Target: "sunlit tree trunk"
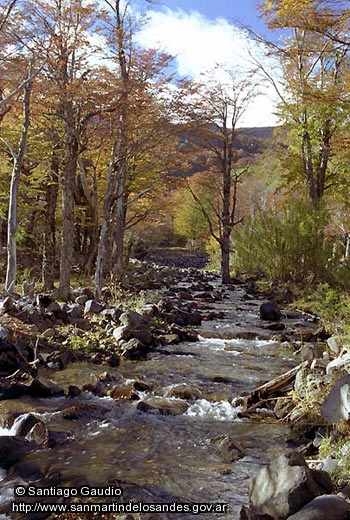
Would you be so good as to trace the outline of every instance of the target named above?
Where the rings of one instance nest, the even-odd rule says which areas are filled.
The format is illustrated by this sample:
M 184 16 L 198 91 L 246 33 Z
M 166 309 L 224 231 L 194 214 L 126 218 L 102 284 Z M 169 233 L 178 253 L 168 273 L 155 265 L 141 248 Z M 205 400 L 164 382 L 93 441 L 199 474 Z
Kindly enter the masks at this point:
M 11 177 L 9 206 L 8 219 L 7 248 L 7 266 L 5 286 L 5 291 L 9 293 L 14 292 L 16 281 L 17 259 L 16 243 L 17 223 L 18 188 L 21 170 L 27 145 L 28 135 L 30 123 L 30 103 L 32 84 L 32 80 L 25 84 L 25 90 L 23 102 L 23 117 L 22 130 L 17 155 L 10 147 L 13 158 L 13 168 Z
M 127 171 L 127 158 L 128 138 L 127 125 L 129 85 L 129 73 L 126 55 L 126 37 L 123 10 L 120 0 L 116 0 L 114 6 L 113 13 L 115 17 L 115 35 L 117 47 L 117 52 L 121 83 L 121 90 L 119 104 L 119 118 L 109 166 L 103 215 L 100 234 L 95 273 L 95 291 L 98 296 L 101 292 L 102 282 L 107 270 L 107 266 L 110 262 L 112 249 L 111 236 L 113 232 L 112 224 L 115 219 L 117 229 L 116 246 L 117 251 L 116 266 L 113 270 L 118 277 L 121 273 L 125 230 L 124 197 L 126 187 Z

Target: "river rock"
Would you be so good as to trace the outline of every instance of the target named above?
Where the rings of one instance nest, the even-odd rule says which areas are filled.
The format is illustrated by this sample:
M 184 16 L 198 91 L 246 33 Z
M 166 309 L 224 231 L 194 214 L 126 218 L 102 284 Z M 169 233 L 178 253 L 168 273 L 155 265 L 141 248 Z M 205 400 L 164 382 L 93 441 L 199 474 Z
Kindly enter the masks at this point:
M 51 313 L 49 312 L 53 313 L 61 310 L 61 308 L 59 304 L 55 301 L 53 301 L 47 306 L 46 311 L 46 312 Z
M 199 389 L 192 385 L 181 384 L 171 387 L 166 393 L 166 397 L 172 397 L 185 400 L 191 400 L 202 399 L 203 395 Z
M 124 358 L 131 360 L 137 360 L 143 358 L 147 354 L 149 350 L 147 346 L 143 344 L 140 340 L 136 338 L 132 338 L 128 342 L 121 344 L 121 353 Z
M 46 398 L 44 397 L 64 396 L 64 389 L 57 385 L 53 382 L 49 380 L 42 377 L 37 377 L 33 379 L 33 380 L 29 388 L 29 392 L 32 397 L 36 397 L 40 398 L 41 397 Z
M 84 312 L 83 309 L 82 305 L 76 303 L 70 307 L 67 313 L 69 320 L 70 323 L 74 323 L 82 319 L 83 319 Z
M 139 396 L 134 392 L 132 388 L 125 387 L 121 386 L 116 386 L 108 392 L 108 395 L 114 399 L 115 400 L 139 400 Z
M 339 355 L 340 352 L 342 348 L 342 341 L 340 337 L 338 336 L 330 336 L 326 341 L 329 348 L 334 354 Z
M 180 289 L 178 291 L 175 287 L 175 294 L 178 299 L 183 300 L 193 300 L 193 295 L 188 291 Z
M 131 330 L 130 333 L 132 338 L 136 338 L 137 339 L 146 346 L 151 346 L 154 341 L 154 337 L 150 332 L 149 330 L 145 329 L 141 329 L 139 330 Z
M 333 360 L 329 363 L 328 364 L 326 368 L 326 373 L 331 376 L 334 377 L 341 377 L 350 374 L 350 353 L 347 353 L 340 357 Z
M 137 409 L 143 412 L 148 413 L 157 413 L 161 415 L 168 416 L 168 415 L 173 416 L 180 415 L 184 414 L 187 410 L 189 405 L 185 401 L 172 399 L 164 399 L 156 397 L 152 397 L 146 401 L 142 401 L 137 405 Z
M 91 297 L 93 298 L 89 298 L 89 296 L 85 294 L 84 294 L 77 296 L 74 300 L 76 304 L 82 307 L 86 305 L 84 304 L 90 299 L 94 300 L 94 296 Z
M 316 396 L 323 391 L 325 384 L 330 382 L 330 378 L 323 374 L 319 373 L 307 373 L 305 368 L 301 368 L 296 375 L 294 383 L 294 389 L 299 397 L 303 398 L 307 395 L 312 395 Z
M 0 467 L 7 470 L 32 450 L 35 449 L 35 445 L 22 437 L 12 436 L 0 436 Z
M 327 479 L 328 485 L 320 484 L 321 478 L 307 466 L 305 460 L 301 454 L 295 451 L 290 453 L 281 455 L 274 460 L 268 465 L 260 469 L 250 482 L 250 505 L 254 514 L 259 515 L 266 515 L 278 520 L 283 520 L 292 515 L 298 511 L 315 497 L 325 493 L 334 491 L 330 478 Z
M 39 422 L 41 422 L 40 419 L 39 419 L 29 412 L 23 419 L 20 424 L 17 430 L 16 435 L 22 437 L 26 437 L 26 436 L 33 427 L 35 425 Z
M 139 312 L 149 320 L 156 317 L 159 317 L 160 314 L 158 308 L 155 304 L 146 304 L 144 305 L 143 305 Z
M 225 435 L 214 439 L 213 443 L 215 447 L 215 452 L 223 461 L 228 462 L 233 462 L 238 460 L 246 455 L 245 451 L 243 447 L 240 442 L 229 436 Z
M 72 421 L 79 420 L 90 421 L 93 419 L 103 419 L 105 415 L 109 412 L 109 409 L 105 406 L 101 404 L 90 403 L 82 403 L 72 406 L 66 408 L 61 411 L 61 415 L 63 419 Z
M 173 320 L 177 325 L 184 326 L 200 326 L 202 322 L 202 318 L 201 314 L 197 311 L 189 312 L 181 310 L 179 310 L 174 314 L 172 322 Z
M 176 324 L 172 324 L 170 327 L 170 331 L 174 334 L 176 334 L 180 339 L 180 341 L 185 341 L 194 342 L 198 341 L 198 333 L 190 329 L 187 329 Z
M 89 300 L 93 300 L 95 298 L 95 294 L 94 293 L 90 288 L 86 287 L 81 290 L 81 294 L 82 294 L 87 296 Z
M 68 365 L 69 363 L 77 361 L 82 361 L 86 359 L 86 355 L 82 351 L 65 349 L 61 351 L 56 350 L 49 354 L 47 358 L 48 367 L 49 366 L 56 368 L 56 364 L 61 369 Z
M 350 504 L 345 499 L 335 495 L 323 495 L 314 499 L 294 515 L 289 516 L 287 520 L 345 520 L 350 518 Z
M 29 376 L 27 380 L 20 382 L 14 380 L 10 380 L 2 378 L 0 380 L 0 399 L 16 399 L 27 393 L 33 378 Z M 0 363 L 1 361 L 1 354 L 0 356 Z
M 7 339 L 9 336 L 9 330 L 7 328 L 0 324 L 0 341 Z
M 117 354 L 113 353 L 112 354 L 106 357 L 106 361 L 109 366 L 114 367 L 118 367 L 120 364 L 120 358 Z
M 281 331 L 286 329 L 286 327 L 284 323 L 274 321 L 263 326 L 263 329 L 267 330 L 276 331 Z
M 19 319 L 29 324 L 39 326 L 43 320 L 42 314 L 41 313 L 38 308 L 33 305 L 28 304 L 30 305 L 25 305 L 17 315 Z M 53 324 L 48 320 L 50 324 L 49 326 Z
M 119 319 L 120 323 L 125 326 L 129 328 L 134 330 L 147 328 L 149 325 L 149 318 L 146 316 L 134 311 L 129 311 L 122 313 Z
M 118 322 L 120 317 L 123 313 L 123 311 L 120 306 L 116 306 L 116 307 L 104 309 L 101 314 L 107 319 L 110 321 L 113 321 Z
M 152 389 L 152 385 L 146 382 L 137 380 L 135 382 L 134 380 L 133 386 L 136 391 L 143 392 L 150 392 Z
M 50 435 L 49 431 L 46 426 L 42 421 L 38 420 L 38 421 L 30 430 L 26 435 L 26 439 L 33 442 L 39 446 L 42 447 L 48 447 L 49 445 Z
M 113 330 L 113 335 L 115 339 L 117 342 L 122 341 L 128 341 L 131 337 L 131 335 L 130 330 L 128 326 L 122 326 Z
M 173 309 L 174 305 L 173 301 L 169 298 L 163 298 L 158 302 L 157 306 L 158 310 L 158 314 L 161 313 L 171 313 Z
M 59 308 L 55 308 L 52 312 L 46 314 L 45 316 L 49 316 L 52 321 L 56 322 L 56 324 L 63 324 L 67 325 L 69 322 L 69 318 L 68 314 L 67 309 L 63 308 L 59 306 Z
M 0 371 L 2 375 L 14 373 L 18 369 L 22 367 L 26 364 L 24 360 L 28 358 L 28 353 L 26 349 L 22 349 L 19 347 L 16 348 L 14 344 L 7 340 L 0 340 Z M 3 387 L 3 382 L 5 385 L 5 389 L 7 386 L 5 381 L 1 381 L 0 387 Z M 22 355 L 18 355 L 20 351 Z
M 90 315 L 99 314 L 103 311 L 105 307 L 100 303 L 95 300 L 91 299 L 86 301 L 84 309 L 84 314 L 86 315 Z
M 80 395 L 81 395 L 82 391 L 78 386 L 74 385 L 69 385 L 67 395 L 72 398 L 77 397 Z
M 329 393 L 328 396 L 322 406 L 322 415 L 328 423 L 336 423 L 341 420 L 349 421 L 350 415 L 350 375 L 347 375 L 338 380 Z
M 161 345 L 174 345 L 179 343 L 180 341 L 180 339 L 178 335 L 176 334 L 163 334 L 159 336 L 158 337 L 159 342 L 160 340 Z
M 268 302 L 264 302 L 260 307 L 260 317 L 262 320 L 271 321 L 277 321 L 281 319 L 281 311 L 279 306 L 276 302 L 270 301 Z

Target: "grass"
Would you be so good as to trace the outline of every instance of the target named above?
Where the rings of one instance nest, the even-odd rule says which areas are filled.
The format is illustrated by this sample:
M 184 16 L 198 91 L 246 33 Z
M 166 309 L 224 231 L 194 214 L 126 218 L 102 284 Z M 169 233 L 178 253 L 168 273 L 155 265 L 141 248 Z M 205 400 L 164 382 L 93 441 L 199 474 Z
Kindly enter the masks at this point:
M 344 339 L 344 343 L 350 340 L 350 293 L 333 288 L 327 283 L 323 283 L 318 285 L 312 290 L 305 290 L 302 296 L 293 303 L 293 307 L 319 316 L 322 320 L 328 332 L 339 335 Z
M 343 421 L 336 425 L 336 431 L 338 435 L 336 439 L 330 435 L 325 436 L 323 441 L 319 449 L 320 458 L 324 459 L 328 457 L 332 457 L 338 461 L 338 465 L 336 467 L 331 473 L 333 480 L 337 481 L 342 480 L 349 484 L 350 482 L 350 423 Z

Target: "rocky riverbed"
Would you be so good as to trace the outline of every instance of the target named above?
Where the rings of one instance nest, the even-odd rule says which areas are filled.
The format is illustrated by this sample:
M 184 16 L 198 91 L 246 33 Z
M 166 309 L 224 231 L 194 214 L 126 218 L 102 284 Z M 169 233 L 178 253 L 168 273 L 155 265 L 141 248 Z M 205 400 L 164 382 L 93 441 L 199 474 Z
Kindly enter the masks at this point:
M 180 512 L 109 515 L 105 518 L 179 519 L 195 517 L 202 519 L 270 518 L 287 519 L 309 504 L 308 515 L 294 518 L 316 519 L 315 509 L 339 506 L 339 515 L 347 513 L 346 496 L 335 496 L 337 490 L 322 470 L 322 464 L 309 468 L 303 456 L 317 458 L 317 443 L 313 440 L 325 430 L 325 419 L 320 416 L 311 426 L 305 409 L 292 406 L 286 392 L 292 388 L 299 397 L 316 390 L 326 398 L 336 379 L 347 374 L 346 356 L 339 362 L 342 347 L 330 340 L 316 318 L 270 301 L 263 308 L 264 298 L 238 279 L 227 287 L 222 287 L 217 276 L 194 270 L 136 264 L 133 272 L 123 283 L 131 301 L 120 301 L 110 288 L 105 289 L 103 299 L 97 301 L 89 288 L 73 291 L 70 303 L 57 302 L 53 295 L 28 295 L 3 298 L 1 302 L 0 348 L 0 453 L 1 481 L 0 518 L 56 518 L 44 513 L 11 511 L 14 485 L 67 488 L 110 486 L 122 489 L 124 504 L 130 501 L 161 504 L 217 504 L 217 511 L 185 515 Z M 294 379 L 270 394 L 251 393 L 263 384 L 302 364 Z M 346 415 L 346 398 L 334 412 L 334 400 L 324 413 L 330 422 L 335 422 L 331 413 Z M 311 507 L 312 500 L 319 495 L 330 496 L 328 502 Z M 266 491 L 267 476 L 258 472 L 270 467 L 269 495 Z M 71 513 L 56 515 L 61 518 L 82 518 Z M 295 423 L 306 435 L 295 436 Z M 345 380 L 334 393 L 343 395 Z M 36 498 L 25 496 L 25 504 L 33 504 Z M 296 486 L 279 487 L 286 479 Z M 56 502 L 57 498 L 43 497 L 44 502 Z M 287 455 L 298 446 L 298 455 Z M 78 497 L 81 503 L 88 498 Z M 63 503 L 73 497 L 64 497 Z M 110 497 L 102 502 L 116 500 Z

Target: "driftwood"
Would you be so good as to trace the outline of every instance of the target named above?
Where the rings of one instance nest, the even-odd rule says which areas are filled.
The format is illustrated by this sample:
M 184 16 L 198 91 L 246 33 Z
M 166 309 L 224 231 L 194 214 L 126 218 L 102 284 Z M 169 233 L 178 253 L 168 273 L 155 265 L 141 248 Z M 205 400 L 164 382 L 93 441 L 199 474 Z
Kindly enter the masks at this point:
M 304 362 L 300 364 L 292 369 L 260 386 L 255 389 L 246 396 L 244 398 L 245 404 L 248 409 L 255 409 L 259 407 L 257 405 L 261 404 L 271 397 L 280 395 L 280 394 L 295 378 L 297 373 L 300 369 L 304 368 L 308 365 L 308 361 L 304 361 Z

